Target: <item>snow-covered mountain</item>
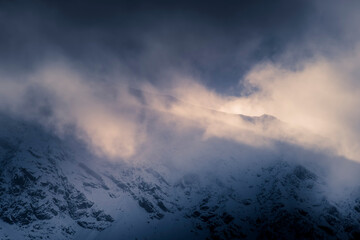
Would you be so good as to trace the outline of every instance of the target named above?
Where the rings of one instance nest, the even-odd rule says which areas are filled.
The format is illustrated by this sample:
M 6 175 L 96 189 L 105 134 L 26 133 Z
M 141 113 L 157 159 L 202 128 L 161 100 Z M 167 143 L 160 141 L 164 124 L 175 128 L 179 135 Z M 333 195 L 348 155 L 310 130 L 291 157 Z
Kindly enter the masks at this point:
M 149 152 L 143 161 L 133 162 L 122 161 L 112 162 L 92 154 L 82 142 L 65 135 L 60 138 L 36 124 L 3 115 L 0 119 L 0 239 L 276 239 L 360 239 L 360 181 L 356 173 L 360 172 L 360 165 L 347 160 L 281 143 L 276 143 L 273 149 L 261 149 L 221 139 L 197 140 L 192 134 L 181 140 L 190 144 L 180 146 L 168 136 L 160 135 L 156 140 L 159 151 Z M 250 121 L 260 121 L 256 118 L 239 116 Z M 265 116 L 261 121 L 275 121 L 270 117 Z

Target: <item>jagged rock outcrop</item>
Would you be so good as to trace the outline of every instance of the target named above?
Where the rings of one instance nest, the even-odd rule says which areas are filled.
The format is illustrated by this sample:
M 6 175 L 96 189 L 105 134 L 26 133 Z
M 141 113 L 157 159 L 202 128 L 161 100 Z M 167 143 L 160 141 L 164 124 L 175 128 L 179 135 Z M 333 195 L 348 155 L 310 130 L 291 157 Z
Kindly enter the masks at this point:
M 0 239 L 117 239 L 120 233 L 125 238 L 169 239 L 181 239 L 185 238 L 194 239 L 357 239 L 360 235 L 360 199 L 359 188 L 355 185 L 348 188 L 346 193 L 337 198 L 331 197 L 332 190 L 325 170 L 295 159 L 277 158 L 267 161 L 261 161 L 238 167 L 236 156 L 225 156 L 227 167 L 212 172 L 205 168 L 194 171 L 174 171 L 169 167 L 161 165 L 110 163 L 90 158 L 91 154 L 79 143 L 68 144 L 63 140 L 44 132 L 38 127 L 14 124 L 15 128 L 8 127 L 11 134 L 4 132 L 0 137 L 0 231 Z M 224 160 L 220 159 L 217 166 L 221 166 Z

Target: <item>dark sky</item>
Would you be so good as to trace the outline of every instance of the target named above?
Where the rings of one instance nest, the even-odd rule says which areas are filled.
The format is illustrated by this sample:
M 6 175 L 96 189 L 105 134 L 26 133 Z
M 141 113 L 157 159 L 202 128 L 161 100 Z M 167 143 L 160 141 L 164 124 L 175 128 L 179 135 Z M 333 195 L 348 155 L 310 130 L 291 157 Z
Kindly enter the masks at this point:
M 136 87 L 155 96 L 171 95 L 192 106 L 199 106 L 228 113 L 252 116 L 270 115 L 298 129 L 306 129 L 329 140 L 328 145 L 348 157 L 359 156 L 359 131 L 360 111 L 358 111 L 360 86 L 359 80 L 360 44 L 360 0 L 293 0 L 231 1 L 98 1 L 0 0 L 0 111 L 35 121 L 59 133 L 73 127 L 79 139 L 85 138 L 92 147 L 107 150 L 109 145 L 116 150 L 127 149 L 121 156 L 134 154 L 135 150 L 147 136 L 146 127 L 152 118 L 143 115 L 143 106 L 129 89 Z M 222 137 L 237 140 L 243 134 L 234 130 L 225 117 L 218 118 L 183 106 L 167 107 L 154 100 L 149 108 L 159 112 L 159 125 L 163 128 L 168 117 L 175 115 L 173 125 L 186 119 L 194 121 L 201 131 Z M 269 133 L 259 130 L 253 131 L 261 136 L 287 141 L 292 138 L 303 142 L 303 136 L 281 135 L 281 129 L 272 129 Z M 318 142 L 309 137 L 308 145 L 317 147 Z M 118 137 L 123 146 L 117 147 Z M 115 133 L 107 136 L 110 130 Z M 249 142 L 246 136 L 242 141 Z
M 225 1 L 47 1 L 9 1 L 0 1 L 0 58 L 1 70 L 9 73 L 16 72 L 28 72 L 45 62 L 60 58 L 65 59 L 77 68 L 88 71 L 105 72 L 117 67 L 128 75 L 147 80 L 155 84 L 166 85 L 168 74 L 175 71 L 196 76 L 208 86 L 222 92 L 230 92 L 235 91 L 238 83 L 245 72 L 256 63 L 269 60 L 274 61 L 283 57 L 285 52 L 292 48 L 291 55 L 287 62 L 291 63 L 313 54 L 315 49 L 325 49 L 326 44 L 335 44 L 342 39 L 341 28 L 328 5 L 323 5 L 316 1 L 299 0 Z

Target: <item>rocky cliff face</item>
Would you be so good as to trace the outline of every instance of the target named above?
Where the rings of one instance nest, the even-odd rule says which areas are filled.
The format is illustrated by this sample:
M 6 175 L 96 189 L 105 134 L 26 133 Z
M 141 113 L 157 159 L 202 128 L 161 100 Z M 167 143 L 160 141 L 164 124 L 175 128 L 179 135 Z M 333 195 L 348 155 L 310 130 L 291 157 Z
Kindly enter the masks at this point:
M 304 161 L 276 155 L 267 160 L 254 158 L 246 164 L 239 164 L 244 156 L 227 151 L 209 163 L 218 166 L 209 168 L 204 165 L 190 170 L 178 169 L 160 162 L 150 164 L 146 163 L 137 164 L 121 162 L 115 163 L 104 161 L 87 152 L 85 147 L 66 138 L 60 139 L 46 132 L 39 127 L 2 118 L 1 124 L 6 127 L 1 130 L 0 143 L 1 166 L 0 171 L 0 239 L 182 239 L 186 238 L 193 239 L 358 239 L 360 235 L 360 196 L 357 185 L 348 185 L 340 191 L 332 185 L 328 173 L 329 163 L 322 160 L 313 165 L 311 161 Z M 354 163 L 345 163 L 357 171 L 360 167 Z M 319 157 L 315 153 L 306 157 Z

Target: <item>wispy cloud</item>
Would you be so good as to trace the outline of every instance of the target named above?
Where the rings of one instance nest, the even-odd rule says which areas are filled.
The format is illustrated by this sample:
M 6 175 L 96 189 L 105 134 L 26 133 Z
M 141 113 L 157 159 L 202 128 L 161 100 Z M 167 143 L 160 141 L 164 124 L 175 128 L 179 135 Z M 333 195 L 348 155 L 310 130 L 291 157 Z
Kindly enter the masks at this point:
M 224 111 L 251 115 L 270 114 L 280 119 L 293 128 L 303 132 L 308 132 L 314 134 L 306 136 L 293 136 L 303 145 L 315 147 L 330 147 L 337 153 L 352 159 L 359 160 L 359 130 L 358 123 L 360 119 L 359 107 L 360 102 L 359 95 L 360 91 L 359 76 L 359 49 L 350 53 L 339 54 L 334 58 L 317 57 L 303 62 L 301 67 L 295 70 L 287 69 L 279 64 L 271 63 L 266 63 L 256 66 L 246 75 L 246 83 L 258 90 L 247 97 L 233 100 L 223 107 Z M 320 142 L 314 135 L 322 138 Z
M 19 49 L 7 42 L 0 42 L 0 47 L 6 55 L 0 58 L 2 63 L 0 78 L 0 110 L 41 124 L 60 135 L 70 132 L 87 143 L 94 153 L 114 159 L 121 158 L 132 159 L 143 150 L 145 145 L 150 148 L 157 130 L 161 128 L 174 133 L 174 138 L 196 131 L 203 141 L 218 138 L 258 147 L 270 147 L 275 140 L 299 145 L 303 147 L 330 150 L 335 153 L 359 161 L 359 92 L 358 73 L 360 54 L 358 48 L 350 50 L 359 39 L 356 22 L 358 13 L 347 5 L 339 8 L 332 2 L 325 7 L 319 2 L 311 3 L 298 1 L 299 8 L 293 8 L 293 4 L 279 4 L 292 13 L 287 24 L 275 4 L 268 5 L 275 11 L 260 14 L 255 11 L 253 16 L 239 16 L 235 10 L 226 18 L 228 9 L 222 13 L 221 18 L 213 14 L 212 7 L 205 16 L 199 15 L 200 4 L 186 15 L 178 14 L 177 9 L 164 5 L 160 12 L 169 19 L 170 23 L 151 17 L 155 14 L 146 14 L 118 6 L 131 21 L 120 26 L 117 12 L 110 9 L 115 18 L 109 19 L 101 15 L 98 25 L 92 23 L 92 14 L 85 15 L 81 20 L 63 4 L 51 15 L 48 10 L 54 7 L 36 5 L 30 8 L 39 15 L 22 14 L 27 8 L 19 6 L 19 10 L 6 4 L 0 14 L 10 25 L 0 25 L 6 34 L 19 41 Z M 219 90 L 234 83 L 234 78 L 241 78 L 240 83 L 248 89 L 232 88 L 234 96 Z M 238 4 L 237 9 L 256 9 L 255 5 Z M 262 17 L 271 20 L 276 28 L 271 31 Z M 331 24 L 318 19 L 320 10 L 324 12 L 325 20 L 332 20 Z M 83 10 L 92 13 L 96 3 Z M 27 28 L 20 27 L 22 22 L 30 24 Z M 342 47 L 333 44 L 343 43 Z M 30 36 L 34 37 L 22 42 Z

